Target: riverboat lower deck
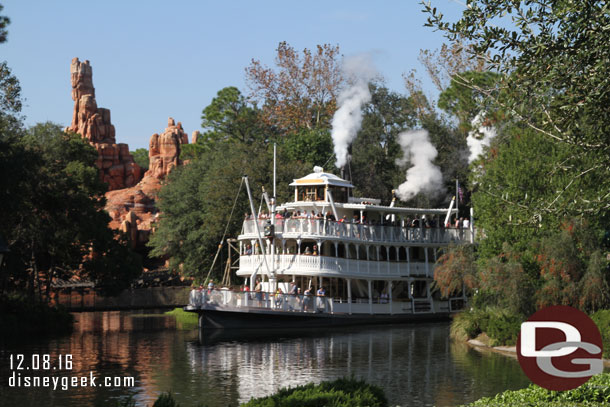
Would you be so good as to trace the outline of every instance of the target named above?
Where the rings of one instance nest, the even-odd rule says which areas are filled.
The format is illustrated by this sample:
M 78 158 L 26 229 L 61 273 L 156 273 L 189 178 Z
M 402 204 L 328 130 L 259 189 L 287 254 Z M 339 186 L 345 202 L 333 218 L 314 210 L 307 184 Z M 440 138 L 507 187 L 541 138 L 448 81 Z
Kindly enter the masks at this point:
M 384 299 L 373 301 L 359 299 L 349 303 L 342 299 L 316 296 L 265 293 L 267 292 L 238 292 L 223 289 L 219 290 L 190 291 L 189 305 L 184 310 L 200 314 L 199 325 L 203 328 L 233 328 L 248 329 L 271 328 L 293 328 L 358 325 L 363 324 L 383 324 L 414 321 L 446 320 L 456 310 L 461 309 L 465 303 L 463 298 L 454 298 L 442 301 L 424 298 L 419 298 L 408 301 L 388 301 Z

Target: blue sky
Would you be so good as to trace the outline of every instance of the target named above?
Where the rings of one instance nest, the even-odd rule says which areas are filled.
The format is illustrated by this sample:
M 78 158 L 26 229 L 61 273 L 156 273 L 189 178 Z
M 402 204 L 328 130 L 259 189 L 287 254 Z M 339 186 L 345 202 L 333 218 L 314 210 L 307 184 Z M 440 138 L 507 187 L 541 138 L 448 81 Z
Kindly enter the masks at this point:
M 416 68 L 425 77 L 417 58 L 421 49 L 438 49 L 444 40 L 441 34 L 423 26 L 426 20 L 418 0 L 386 1 L 224 1 L 195 1 L 121 0 L 90 1 L 78 0 L 4 0 L 2 13 L 11 19 L 8 41 L 0 46 L 0 60 L 6 60 L 21 83 L 27 125 L 50 120 L 65 126 L 70 124 L 73 106 L 70 93 L 70 63 L 73 57 L 91 60 L 98 107 L 110 108 L 118 142 L 128 143 L 131 150 L 148 146 L 150 135 L 163 132 L 169 116 L 181 122 L 188 133 L 201 129 L 200 112 L 224 86 L 236 86 L 245 94 L 244 69 L 253 57 L 272 67 L 278 42 L 286 41 L 298 50 L 325 43 L 338 44 L 344 56 L 371 52 L 377 68 L 393 91 L 405 93 L 402 74 Z M 433 4 L 454 21 L 464 7 L 459 0 L 431 0 Z M 433 88 L 425 82 L 426 90 L 432 94 Z

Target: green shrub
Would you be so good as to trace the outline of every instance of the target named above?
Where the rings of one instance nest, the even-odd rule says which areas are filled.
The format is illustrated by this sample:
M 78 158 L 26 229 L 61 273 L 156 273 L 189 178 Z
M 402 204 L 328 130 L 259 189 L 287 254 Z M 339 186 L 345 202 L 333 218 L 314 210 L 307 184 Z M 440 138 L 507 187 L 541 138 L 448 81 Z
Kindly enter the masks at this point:
M 490 346 L 506 345 L 508 346 L 516 344 L 517 338 L 520 330 L 520 326 L 524 319 L 522 316 L 512 314 L 505 312 L 496 313 L 492 312 L 489 315 L 485 331 L 491 340 Z
M 610 358 L 610 310 L 601 310 L 594 313 L 591 317 L 598 327 L 601 333 L 602 337 L 604 351 L 603 352 L 603 356 L 606 358 Z
M 471 407 L 481 407 L 485 406 L 494 407 L 520 406 L 527 407 L 566 407 L 570 406 L 589 407 L 606 405 L 610 405 L 610 373 L 604 373 L 593 377 L 586 383 L 576 389 L 560 392 L 547 390 L 533 384 L 524 389 L 513 391 L 506 391 L 490 398 L 482 398 L 468 405 Z
M 521 322 L 525 319 L 521 315 L 512 313 L 506 310 L 496 307 L 488 307 L 484 309 L 473 309 L 459 313 L 455 316 L 451 326 L 451 337 L 458 340 L 465 340 L 475 338 L 482 333 L 486 333 L 491 340 L 490 346 L 507 345 L 515 345 Z
M 483 311 L 472 309 L 470 310 L 464 311 L 454 316 L 450 331 L 450 336 L 455 339 L 465 341 L 469 339 L 475 338 L 485 330 L 487 325 L 488 315 Z
M 363 381 L 359 381 L 352 379 L 341 378 L 331 382 L 323 382 L 318 385 L 312 383 L 302 386 L 298 386 L 294 388 L 283 388 L 276 393 L 270 396 L 256 399 L 252 399 L 248 402 L 242 405 L 242 407 L 351 407 L 355 406 L 388 407 L 388 402 L 382 390 L 378 386 L 370 385 Z

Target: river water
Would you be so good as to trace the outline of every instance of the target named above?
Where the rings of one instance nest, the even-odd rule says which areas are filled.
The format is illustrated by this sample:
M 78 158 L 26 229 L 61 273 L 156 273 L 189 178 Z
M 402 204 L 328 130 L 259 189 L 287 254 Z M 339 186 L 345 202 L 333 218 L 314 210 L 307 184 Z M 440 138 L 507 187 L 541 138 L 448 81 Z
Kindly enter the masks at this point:
M 212 407 L 236 406 L 254 397 L 269 395 L 282 387 L 352 376 L 383 387 L 392 406 L 455 406 L 506 390 L 522 388 L 529 384 L 515 359 L 493 353 L 481 353 L 449 339 L 449 323 L 441 323 L 383 326 L 285 333 L 264 331 L 241 334 L 236 332 L 179 330 L 173 317 L 127 312 L 75 313 L 77 323 L 73 335 L 59 339 L 29 340 L 3 344 L 0 348 L 0 406 L 113 406 L 130 396 L 141 406 L 151 406 L 161 392 L 171 391 L 182 407 L 202 405 Z M 68 376 L 96 377 L 96 387 L 72 387 Z M 41 387 L 25 387 L 25 376 L 40 376 Z M 42 386 L 45 377 L 49 377 L 49 388 Z M 71 355 L 72 365 L 70 371 L 65 367 Z M 44 355 L 48 355 L 49 363 L 43 367 Z M 17 362 L 22 359 L 22 370 L 17 370 Z M 10 387 L 16 384 L 21 378 L 21 387 Z M 129 384 L 129 377 L 133 377 L 134 387 Z M 42 362 L 35 371 L 38 358 Z M 58 388 L 53 390 L 54 378 Z

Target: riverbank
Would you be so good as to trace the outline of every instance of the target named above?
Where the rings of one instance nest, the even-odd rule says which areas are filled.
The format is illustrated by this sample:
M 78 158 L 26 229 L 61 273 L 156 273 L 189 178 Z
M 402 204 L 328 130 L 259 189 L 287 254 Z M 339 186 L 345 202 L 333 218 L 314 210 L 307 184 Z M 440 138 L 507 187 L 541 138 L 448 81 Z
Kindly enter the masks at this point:
M 467 340 L 466 343 L 476 350 L 481 352 L 485 352 L 483 351 L 498 353 L 512 358 L 517 359 L 517 353 L 516 346 L 491 346 L 489 337 L 485 334 L 481 334 L 476 338 Z M 604 366 L 607 368 L 610 368 L 610 359 L 603 359 Z

